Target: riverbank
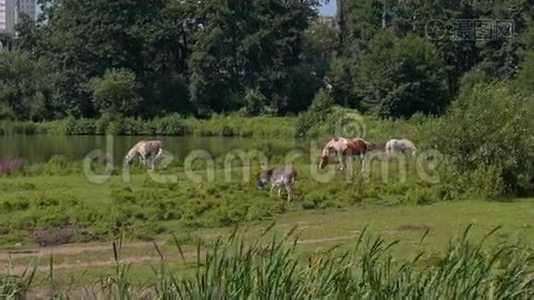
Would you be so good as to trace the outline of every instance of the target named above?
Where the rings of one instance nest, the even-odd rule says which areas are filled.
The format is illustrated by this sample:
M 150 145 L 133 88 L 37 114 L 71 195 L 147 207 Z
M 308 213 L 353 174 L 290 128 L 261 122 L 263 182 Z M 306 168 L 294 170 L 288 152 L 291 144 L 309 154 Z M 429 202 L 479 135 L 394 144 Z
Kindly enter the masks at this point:
M 329 137 L 336 136 L 359 137 L 384 140 L 394 137 L 407 137 L 417 141 L 419 137 L 418 128 L 432 119 L 423 116 L 415 117 L 408 121 L 402 120 L 387 120 L 372 116 L 361 115 L 357 110 L 335 107 L 330 112 L 324 115 L 324 119 L 319 120 L 305 116 L 265 116 L 245 117 L 238 115 L 220 115 L 207 119 L 199 119 L 177 115 L 171 115 L 150 120 L 132 118 L 112 119 L 104 117 L 97 119 L 73 118 L 44 122 L 29 122 L 7 121 L 0 122 L 0 136 L 27 135 L 85 136 L 94 135 L 143 136 L 185 136 L 208 137 L 276 138 Z
M 176 115 L 172 115 L 164 117 L 148 120 L 129 118 L 114 120 L 108 118 L 92 119 L 79 119 L 69 118 L 62 120 L 43 122 L 22 122 L 6 121 L 0 124 L 0 135 L 34 135 L 38 134 L 59 135 L 107 135 L 105 134 L 132 136 L 138 135 L 147 136 L 153 135 L 164 136 L 192 136 L 211 137 L 215 136 L 234 137 L 295 137 L 296 117 L 283 117 L 265 116 L 253 117 L 219 116 L 204 120 Z

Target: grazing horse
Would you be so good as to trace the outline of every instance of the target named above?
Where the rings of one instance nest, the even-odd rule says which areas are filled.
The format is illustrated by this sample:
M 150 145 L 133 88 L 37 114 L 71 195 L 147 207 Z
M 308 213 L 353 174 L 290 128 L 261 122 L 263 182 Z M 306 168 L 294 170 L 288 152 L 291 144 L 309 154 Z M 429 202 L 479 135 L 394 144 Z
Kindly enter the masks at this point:
M 278 190 L 278 196 L 281 197 L 281 191 L 284 190 L 288 192 L 287 201 L 291 201 L 293 197 L 297 176 L 297 171 L 290 164 L 285 166 L 280 166 L 265 170 L 261 170 L 258 177 L 257 185 L 256 185 L 258 189 L 262 190 L 269 184 L 271 185 L 270 192 L 270 195 L 275 188 L 279 189 Z
M 361 170 L 364 171 L 364 165 L 365 153 L 367 153 L 368 149 L 372 147 L 372 143 L 360 138 L 352 139 L 348 139 L 340 137 L 331 140 L 326 144 L 322 151 L 319 163 L 319 169 L 324 169 L 328 163 L 329 156 L 333 154 L 337 154 L 339 161 L 341 165 L 339 170 L 343 170 L 346 166 L 346 157 L 350 156 L 354 157 L 359 156 L 361 161 Z
M 391 156 L 398 153 L 411 155 L 412 157 L 416 155 L 417 148 L 415 147 L 414 143 L 407 139 L 391 139 L 386 143 L 385 147 L 385 151 L 388 156 Z
M 161 155 L 163 151 L 163 143 L 159 140 L 141 140 L 131 148 L 126 155 L 124 160 L 125 164 L 129 166 L 132 164 L 135 157 L 138 156 L 140 157 L 144 165 L 147 166 L 147 160 L 150 160 L 150 167 L 153 171 L 155 167 L 155 162 Z

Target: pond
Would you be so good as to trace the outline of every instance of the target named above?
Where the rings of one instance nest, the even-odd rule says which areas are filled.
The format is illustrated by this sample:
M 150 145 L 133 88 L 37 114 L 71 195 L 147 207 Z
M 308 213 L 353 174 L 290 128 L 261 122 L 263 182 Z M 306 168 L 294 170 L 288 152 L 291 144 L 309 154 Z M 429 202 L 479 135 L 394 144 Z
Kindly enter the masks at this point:
M 72 160 L 81 160 L 92 151 L 99 149 L 103 151 L 110 149 L 113 154 L 114 162 L 121 161 L 127 151 L 138 141 L 144 139 L 159 139 L 163 141 L 165 149 L 169 151 L 176 157 L 182 158 L 194 150 L 203 150 L 209 152 L 214 158 L 223 155 L 234 149 L 248 150 L 253 149 L 264 151 L 266 147 L 278 153 L 286 153 L 294 149 L 296 144 L 294 140 L 268 139 L 232 138 L 222 137 L 178 137 L 170 136 L 160 137 L 152 136 L 148 137 L 138 136 L 115 136 L 110 139 L 105 136 L 52 136 L 44 135 L 22 136 L 0 136 L 0 159 L 19 158 L 32 163 L 38 163 L 45 162 L 55 155 L 63 155 Z

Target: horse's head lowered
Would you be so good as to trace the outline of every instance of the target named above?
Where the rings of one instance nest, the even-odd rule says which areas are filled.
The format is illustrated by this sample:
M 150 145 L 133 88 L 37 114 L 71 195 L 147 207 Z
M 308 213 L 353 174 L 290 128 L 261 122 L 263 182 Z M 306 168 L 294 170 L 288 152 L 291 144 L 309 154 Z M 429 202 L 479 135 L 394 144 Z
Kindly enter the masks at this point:
M 267 170 L 260 170 L 260 171 L 257 177 L 257 181 L 256 185 L 257 189 L 262 190 L 268 185 L 271 179 L 272 173 L 273 173 L 273 169 L 269 169 Z
M 321 155 L 319 159 L 318 167 L 321 169 L 323 169 L 327 166 L 328 162 L 328 155 Z
M 319 156 L 318 168 L 323 169 L 327 166 L 328 162 L 329 155 L 330 155 L 336 152 L 335 151 L 334 147 L 330 146 L 330 147 L 327 146 L 322 152 L 320 158 Z

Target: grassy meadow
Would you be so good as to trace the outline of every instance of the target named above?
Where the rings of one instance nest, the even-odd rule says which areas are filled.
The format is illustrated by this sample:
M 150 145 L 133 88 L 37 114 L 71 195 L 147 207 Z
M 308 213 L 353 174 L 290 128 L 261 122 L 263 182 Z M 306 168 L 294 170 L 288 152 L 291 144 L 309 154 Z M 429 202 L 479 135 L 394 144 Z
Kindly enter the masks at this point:
M 206 263 L 197 261 L 210 251 L 222 246 L 216 242 L 219 237 L 224 243 L 237 226 L 241 227 L 239 237 L 247 246 L 254 247 L 256 239 L 267 228 L 275 224 L 262 239 L 262 245 L 270 245 L 274 236 L 291 255 L 282 257 L 303 267 L 308 259 L 330 253 L 366 255 L 367 248 L 356 253 L 352 249 L 362 232 L 366 231 L 366 238 L 382 238 L 380 260 L 393 256 L 397 264 L 412 262 L 420 255 L 413 267 L 415 272 L 426 270 L 424 266 L 437 265 L 448 256 L 450 240 L 472 224 L 466 243 L 475 243 L 498 226 L 502 227 L 488 238 L 480 250 L 491 256 L 496 247 L 511 244 L 530 253 L 534 236 L 533 210 L 534 199 L 512 199 L 500 201 L 486 201 L 472 192 L 472 198 L 455 199 L 444 169 L 433 170 L 442 180 L 437 183 L 428 183 L 419 176 L 413 160 L 407 160 L 406 176 L 401 176 L 400 163 L 394 160 L 386 163 L 390 169 L 386 181 L 382 169 L 382 161 L 372 162 L 368 177 L 359 173 L 359 162 L 354 163 L 352 173 L 339 171 L 335 163 L 319 174 L 333 176 L 328 182 L 316 182 L 316 166 L 303 156 L 295 161 L 299 175 L 297 199 L 290 203 L 266 191 L 257 191 L 254 179 L 259 168 L 252 166 L 249 178 L 235 160 L 231 174 L 224 173 L 222 159 L 215 160 L 213 181 L 209 182 L 205 171 L 206 165 L 199 162 L 193 166 L 193 174 L 205 177 L 202 183 L 194 182 L 177 162 L 169 166 L 160 173 L 176 176 L 177 182 L 157 183 L 138 164 L 134 168 L 129 182 L 125 182 L 118 167 L 108 180 L 101 184 L 90 183 L 82 173 L 80 163 L 56 158 L 46 164 L 33 167 L 18 175 L 0 178 L 2 188 L 0 222 L 2 230 L 0 259 L 4 267 L 2 273 L 19 275 L 20 292 L 24 290 L 24 275 L 31 284 L 28 294 L 42 295 L 52 292 L 64 295 L 81 295 L 98 298 L 108 287 L 111 294 L 119 293 L 118 281 L 125 280 L 131 286 L 125 290 L 132 295 L 143 293 L 158 293 L 153 284 L 163 284 L 168 276 L 177 276 L 185 281 L 194 277 Z M 294 228 L 298 240 L 293 250 L 293 239 L 282 242 L 281 237 Z M 332 258 L 332 268 L 342 267 Z M 386 251 L 382 247 L 395 242 L 394 246 Z M 158 273 L 163 265 L 166 275 Z M 533 271 L 529 260 L 527 270 Z
M 534 289 L 532 255 L 534 236 L 534 198 L 504 192 L 516 178 L 528 187 L 528 178 L 512 156 L 505 156 L 501 165 L 483 165 L 483 157 L 475 151 L 476 169 L 464 170 L 460 164 L 435 150 L 461 151 L 465 141 L 458 139 L 449 150 L 443 144 L 436 150 L 434 130 L 442 126 L 437 119 L 422 117 L 392 121 L 360 116 L 353 111 L 335 108 L 327 118 L 309 127 L 301 125 L 304 118 L 284 118 L 281 124 L 271 123 L 276 117 L 257 117 L 239 123 L 235 117 L 222 117 L 204 121 L 181 120 L 189 124 L 183 134 L 200 136 L 249 137 L 249 130 L 262 133 L 254 138 L 233 140 L 228 149 L 241 150 L 242 159 L 223 149 L 217 149 L 204 161 L 201 156 L 191 161 L 180 155 L 151 174 L 136 162 L 126 177 L 118 162 L 101 182 L 87 175 L 87 166 L 98 175 L 104 172 L 105 159 L 91 161 L 89 165 L 66 156 L 54 156 L 42 163 L 24 162 L 23 167 L 0 175 L 0 259 L 1 263 L 0 294 L 39 297 L 80 298 L 126 298 L 197 299 L 225 295 L 229 298 L 341 298 L 348 296 L 359 298 L 508 298 L 527 299 Z M 321 146 L 333 135 L 361 136 L 378 143 L 393 137 L 409 137 L 418 144 L 419 154 L 414 158 L 388 158 L 379 152 L 371 152 L 363 172 L 359 160 L 351 161 L 346 171 L 339 171 L 336 159 L 324 170 L 317 170 L 317 159 Z M 298 172 L 297 194 L 293 202 L 256 188 L 255 180 L 263 158 L 270 166 L 291 160 Z M 120 134 L 176 134 L 173 130 L 140 131 L 134 126 Z M 92 129 L 76 134 L 94 134 L 92 124 L 102 120 L 76 120 L 75 126 Z M 482 146 L 497 157 L 505 148 Z M 30 126 L 51 127 L 66 121 Z M 292 139 L 300 132 L 306 132 L 306 139 Z M 455 133 L 445 127 L 440 134 Z

